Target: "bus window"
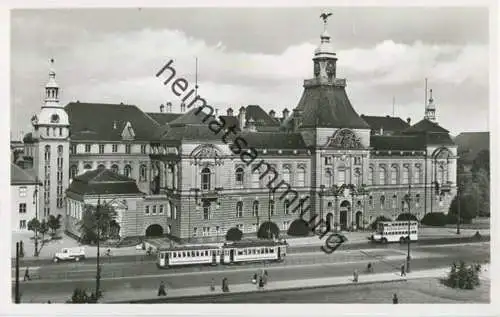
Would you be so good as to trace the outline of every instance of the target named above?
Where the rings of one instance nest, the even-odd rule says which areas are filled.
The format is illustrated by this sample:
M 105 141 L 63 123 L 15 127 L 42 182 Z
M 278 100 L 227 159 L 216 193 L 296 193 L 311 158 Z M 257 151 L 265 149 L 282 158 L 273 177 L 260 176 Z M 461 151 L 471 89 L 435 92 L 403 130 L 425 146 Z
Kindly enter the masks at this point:
M 198 258 L 199 254 L 199 251 L 196 251 L 196 255 Z
M 165 255 L 166 254 L 162 252 L 161 254 L 160 252 L 160 259 L 164 259 Z
M 243 255 L 243 252 L 240 250 L 238 250 L 237 253 L 239 255 Z
M 186 253 L 184 252 L 182 252 L 182 257 L 186 257 Z
M 270 251 L 270 253 L 274 253 L 275 249 L 273 248 L 271 248 Z

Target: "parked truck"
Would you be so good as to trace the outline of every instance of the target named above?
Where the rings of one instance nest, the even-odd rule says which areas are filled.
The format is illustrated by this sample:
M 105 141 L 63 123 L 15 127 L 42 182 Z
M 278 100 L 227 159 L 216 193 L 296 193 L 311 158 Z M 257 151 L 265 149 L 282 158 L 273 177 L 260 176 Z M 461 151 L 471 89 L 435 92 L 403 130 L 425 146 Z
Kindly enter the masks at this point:
M 84 259 L 85 257 L 85 249 L 82 247 L 79 247 L 75 248 L 65 248 L 61 249 L 61 251 L 56 253 L 53 258 L 53 261 L 56 263 L 60 261 L 79 261 Z

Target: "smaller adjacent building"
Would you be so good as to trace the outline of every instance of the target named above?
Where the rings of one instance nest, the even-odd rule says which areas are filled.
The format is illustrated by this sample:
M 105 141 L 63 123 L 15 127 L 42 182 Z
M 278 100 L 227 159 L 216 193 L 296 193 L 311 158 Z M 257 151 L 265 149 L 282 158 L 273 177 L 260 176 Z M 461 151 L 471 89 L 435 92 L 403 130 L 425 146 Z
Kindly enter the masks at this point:
M 145 194 L 139 190 L 135 180 L 116 173 L 108 169 L 96 169 L 85 173 L 74 178 L 66 193 L 66 231 L 71 235 L 77 237 L 81 236 L 79 223 L 82 219 L 85 206 L 90 205 L 97 206 L 98 202 L 102 205 L 109 205 L 113 207 L 117 214 L 116 221 L 120 228 L 119 234 L 121 238 L 131 236 L 144 235 L 145 229 L 140 225 L 144 223 L 144 214 L 142 211 L 143 207 L 141 202 Z M 140 217 L 142 221 L 138 221 Z
M 11 227 L 13 231 L 28 231 L 27 225 L 30 220 L 36 217 L 37 213 L 37 193 L 38 185 L 42 185 L 33 174 L 32 170 L 24 170 L 11 162 L 11 196 L 12 220 Z

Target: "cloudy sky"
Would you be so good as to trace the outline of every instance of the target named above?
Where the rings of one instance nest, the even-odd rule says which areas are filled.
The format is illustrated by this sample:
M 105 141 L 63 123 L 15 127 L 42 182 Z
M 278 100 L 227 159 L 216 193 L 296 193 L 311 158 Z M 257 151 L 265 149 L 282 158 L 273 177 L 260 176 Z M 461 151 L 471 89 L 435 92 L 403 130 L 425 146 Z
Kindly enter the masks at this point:
M 250 104 L 258 104 L 267 110 L 274 109 L 281 113 L 284 108 L 293 109 L 301 98 L 303 80 L 312 77 L 312 57 L 323 28 L 319 15 L 324 10 L 335 12 L 327 27 L 338 56 L 337 76 L 348 80 L 347 92 L 355 109 L 359 114 L 376 115 L 392 114 L 394 96 L 396 117 L 411 118 L 414 123 L 424 115 L 425 78 L 428 77 L 428 87 L 433 89 L 439 123 L 454 134 L 464 131 L 488 130 L 489 88 L 489 61 L 488 10 L 484 8 L 344 8 L 245 8 L 205 8 L 36 10 L 13 10 L 11 18 L 11 129 L 14 137 L 30 130 L 29 118 L 38 112 L 43 102 L 43 88 L 48 79 L 49 60 L 54 57 L 58 83 L 62 90 L 61 101 L 63 105 L 71 101 L 136 104 L 146 112 L 158 111 L 161 103 L 172 101 L 177 111 L 180 100 L 155 77 L 156 72 L 171 58 L 178 73 L 194 85 L 195 57 L 199 60 L 199 94 L 223 112 L 230 106 L 234 109 Z

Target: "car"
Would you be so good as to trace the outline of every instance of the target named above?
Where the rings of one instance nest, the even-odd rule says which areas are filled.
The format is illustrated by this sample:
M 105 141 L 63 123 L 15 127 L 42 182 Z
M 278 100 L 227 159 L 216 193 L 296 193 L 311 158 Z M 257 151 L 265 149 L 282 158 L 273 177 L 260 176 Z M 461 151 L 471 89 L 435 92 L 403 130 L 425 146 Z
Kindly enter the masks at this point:
M 56 253 L 53 258 L 53 263 L 57 263 L 60 261 L 71 261 L 73 260 L 77 262 L 84 259 L 85 257 L 85 250 L 82 246 L 77 248 L 65 248 L 61 249 L 61 251 Z

